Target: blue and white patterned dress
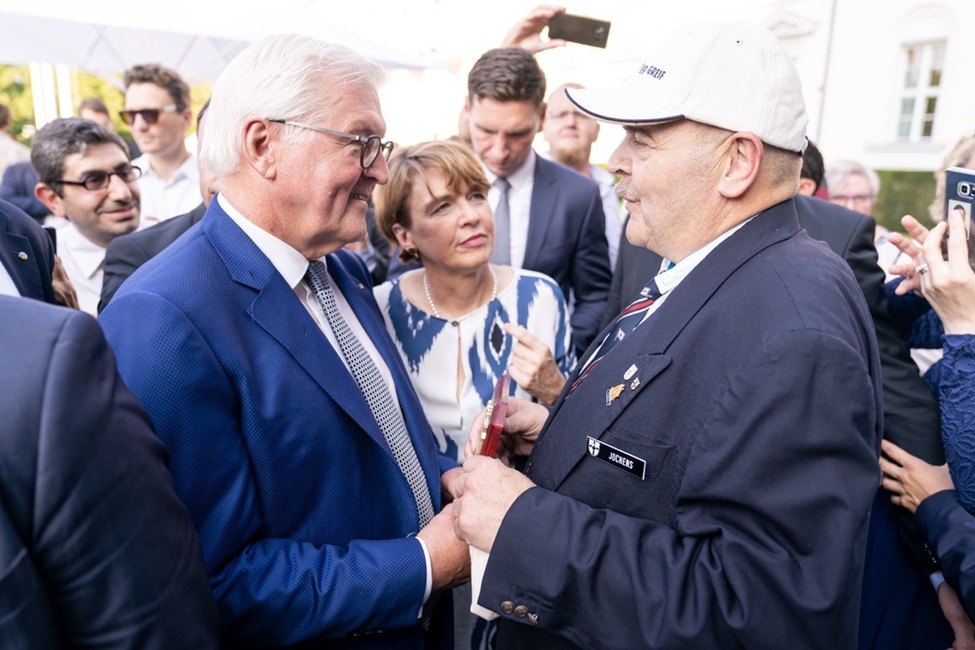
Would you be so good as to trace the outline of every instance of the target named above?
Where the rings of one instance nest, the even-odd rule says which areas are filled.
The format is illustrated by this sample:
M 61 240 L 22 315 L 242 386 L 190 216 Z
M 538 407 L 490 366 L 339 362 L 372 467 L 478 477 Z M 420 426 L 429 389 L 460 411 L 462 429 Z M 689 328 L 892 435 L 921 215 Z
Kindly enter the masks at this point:
M 569 316 L 560 287 L 549 276 L 526 270 L 514 269 L 516 277 L 495 299 L 463 317 L 450 321 L 429 314 L 410 303 L 401 292 L 398 278 L 374 288 L 374 292 L 391 335 L 396 343 L 442 451 L 462 461 L 471 421 L 491 398 L 497 378 L 508 368 L 515 340 L 503 331 L 503 323 L 513 322 L 523 326 L 551 349 L 557 365 L 567 375 L 576 361 L 570 343 Z M 532 398 L 512 381 L 512 394 L 518 398 Z M 463 385 L 458 388 L 458 362 L 463 368 Z

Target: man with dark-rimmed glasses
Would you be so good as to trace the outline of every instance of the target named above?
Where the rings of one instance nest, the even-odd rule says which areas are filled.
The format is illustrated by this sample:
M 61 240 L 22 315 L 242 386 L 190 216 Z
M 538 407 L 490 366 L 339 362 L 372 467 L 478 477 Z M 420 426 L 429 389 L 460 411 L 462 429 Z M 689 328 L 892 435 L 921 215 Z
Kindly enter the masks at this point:
M 343 247 L 364 237 L 368 202 L 375 187 L 388 181 L 386 128 L 377 91 L 384 70 L 349 49 L 302 36 L 281 35 L 254 42 L 226 67 L 214 86 L 199 156 L 222 185 L 202 220 L 126 280 L 99 317 L 125 381 L 147 407 L 158 435 L 168 447 L 176 490 L 196 523 L 226 646 L 416 650 L 452 647 L 450 588 L 466 579 L 469 553 L 453 532 L 453 510 L 443 504 L 442 486 L 459 473 L 456 462 L 442 454 L 372 294 L 372 280 L 362 259 Z
M 132 67 L 124 73 L 125 96 L 125 109 L 120 112 L 121 119 L 130 126 L 133 137 L 143 154 L 132 162 L 144 172 L 139 184 L 142 191 L 142 225 L 150 225 L 190 211 L 199 204 L 199 176 L 195 158 L 185 145 L 185 138 L 193 119 L 189 88 L 177 72 L 157 64 L 145 64 Z
M 103 263 L 106 247 L 114 238 L 137 229 L 140 213 L 140 190 L 137 182 L 142 171 L 130 163 L 127 145 L 115 132 L 93 121 L 80 118 L 57 119 L 44 126 L 34 137 L 31 150 L 31 162 L 39 177 L 34 195 L 55 215 L 67 219 L 69 223 L 58 230 L 57 251 L 66 272 L 77 293 L 79 306 L 83 311 L 96 314 L 103 276 Z

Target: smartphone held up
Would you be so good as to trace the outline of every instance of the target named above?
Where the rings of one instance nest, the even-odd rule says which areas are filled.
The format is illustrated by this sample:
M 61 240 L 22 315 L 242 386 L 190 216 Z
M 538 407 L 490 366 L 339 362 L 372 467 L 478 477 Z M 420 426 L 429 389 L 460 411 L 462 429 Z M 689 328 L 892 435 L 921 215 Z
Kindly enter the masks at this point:
M 577 15 L 562 13 L 551 18 L 548 24 L 548 39 L 558 39 L 590 46 L 602 48 L 606 48 L 611 22 Z
M 955 167 L 946 169 L 945 176 L 945 198 L 944 217 L 946 221 L 951 213 L 960 215 L 965 225 L 965 231 L 968 243 L 969 264 L 975 270 L 975 241 L 973 241 L 972 222 L 972 212 L 975 205 L 975 170 Z M 944 256 L 947 260 L 947 242 L 948 236 L 947 231 L 942 245 Z

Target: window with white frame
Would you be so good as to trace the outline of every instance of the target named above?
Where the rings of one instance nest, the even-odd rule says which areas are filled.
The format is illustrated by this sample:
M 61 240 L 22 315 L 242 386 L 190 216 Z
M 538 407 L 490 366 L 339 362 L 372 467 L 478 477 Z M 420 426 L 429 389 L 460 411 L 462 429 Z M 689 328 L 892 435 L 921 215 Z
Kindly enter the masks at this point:
M 932 138 L 940 91 L 946 41 L 939 40 L 930 42 L 905 44 L 903 48 L 904 71 L 897 125 L 897 140 L 913 142 Z

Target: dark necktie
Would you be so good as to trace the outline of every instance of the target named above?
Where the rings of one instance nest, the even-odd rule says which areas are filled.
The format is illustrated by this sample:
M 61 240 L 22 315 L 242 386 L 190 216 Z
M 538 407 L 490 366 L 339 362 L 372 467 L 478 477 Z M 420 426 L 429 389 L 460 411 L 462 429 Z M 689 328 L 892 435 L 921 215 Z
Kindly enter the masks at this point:
M 393 401 L 388 387 L 371 357 L 356 337 L 338 310 L 325 265 L 319 261 L 311 261 L 305 278 L 314 292 L 337 339 L 342 353 L 380 428 L 383 433 L 396 461 L 407 480 L 415 498 L 419 515 L 419 529 L 425 526 L 433 519 L 434 511 L 431 496 L 420 464 L 400 410 Z
M 602 358 L 641 323 L 647 311 L 661 295 L 654 278 L 649 281 L 641 291 L 637 298 L 626 307 L 617 317 L 607 335 L 586 366 L 584 366 L 570 388 L 569 393 L 575 390 L 582 381 L 593 369 Z
M 510 265 L 511 261 L 510 244 L 510 214 L 508 193 L 510 188 L 510 184 L 505 177 L 498 177 L 493 184 L 500 190 L 500 198 L 494 213 L 494 249 L 490 261 L 495 264 L 504 265 Z

